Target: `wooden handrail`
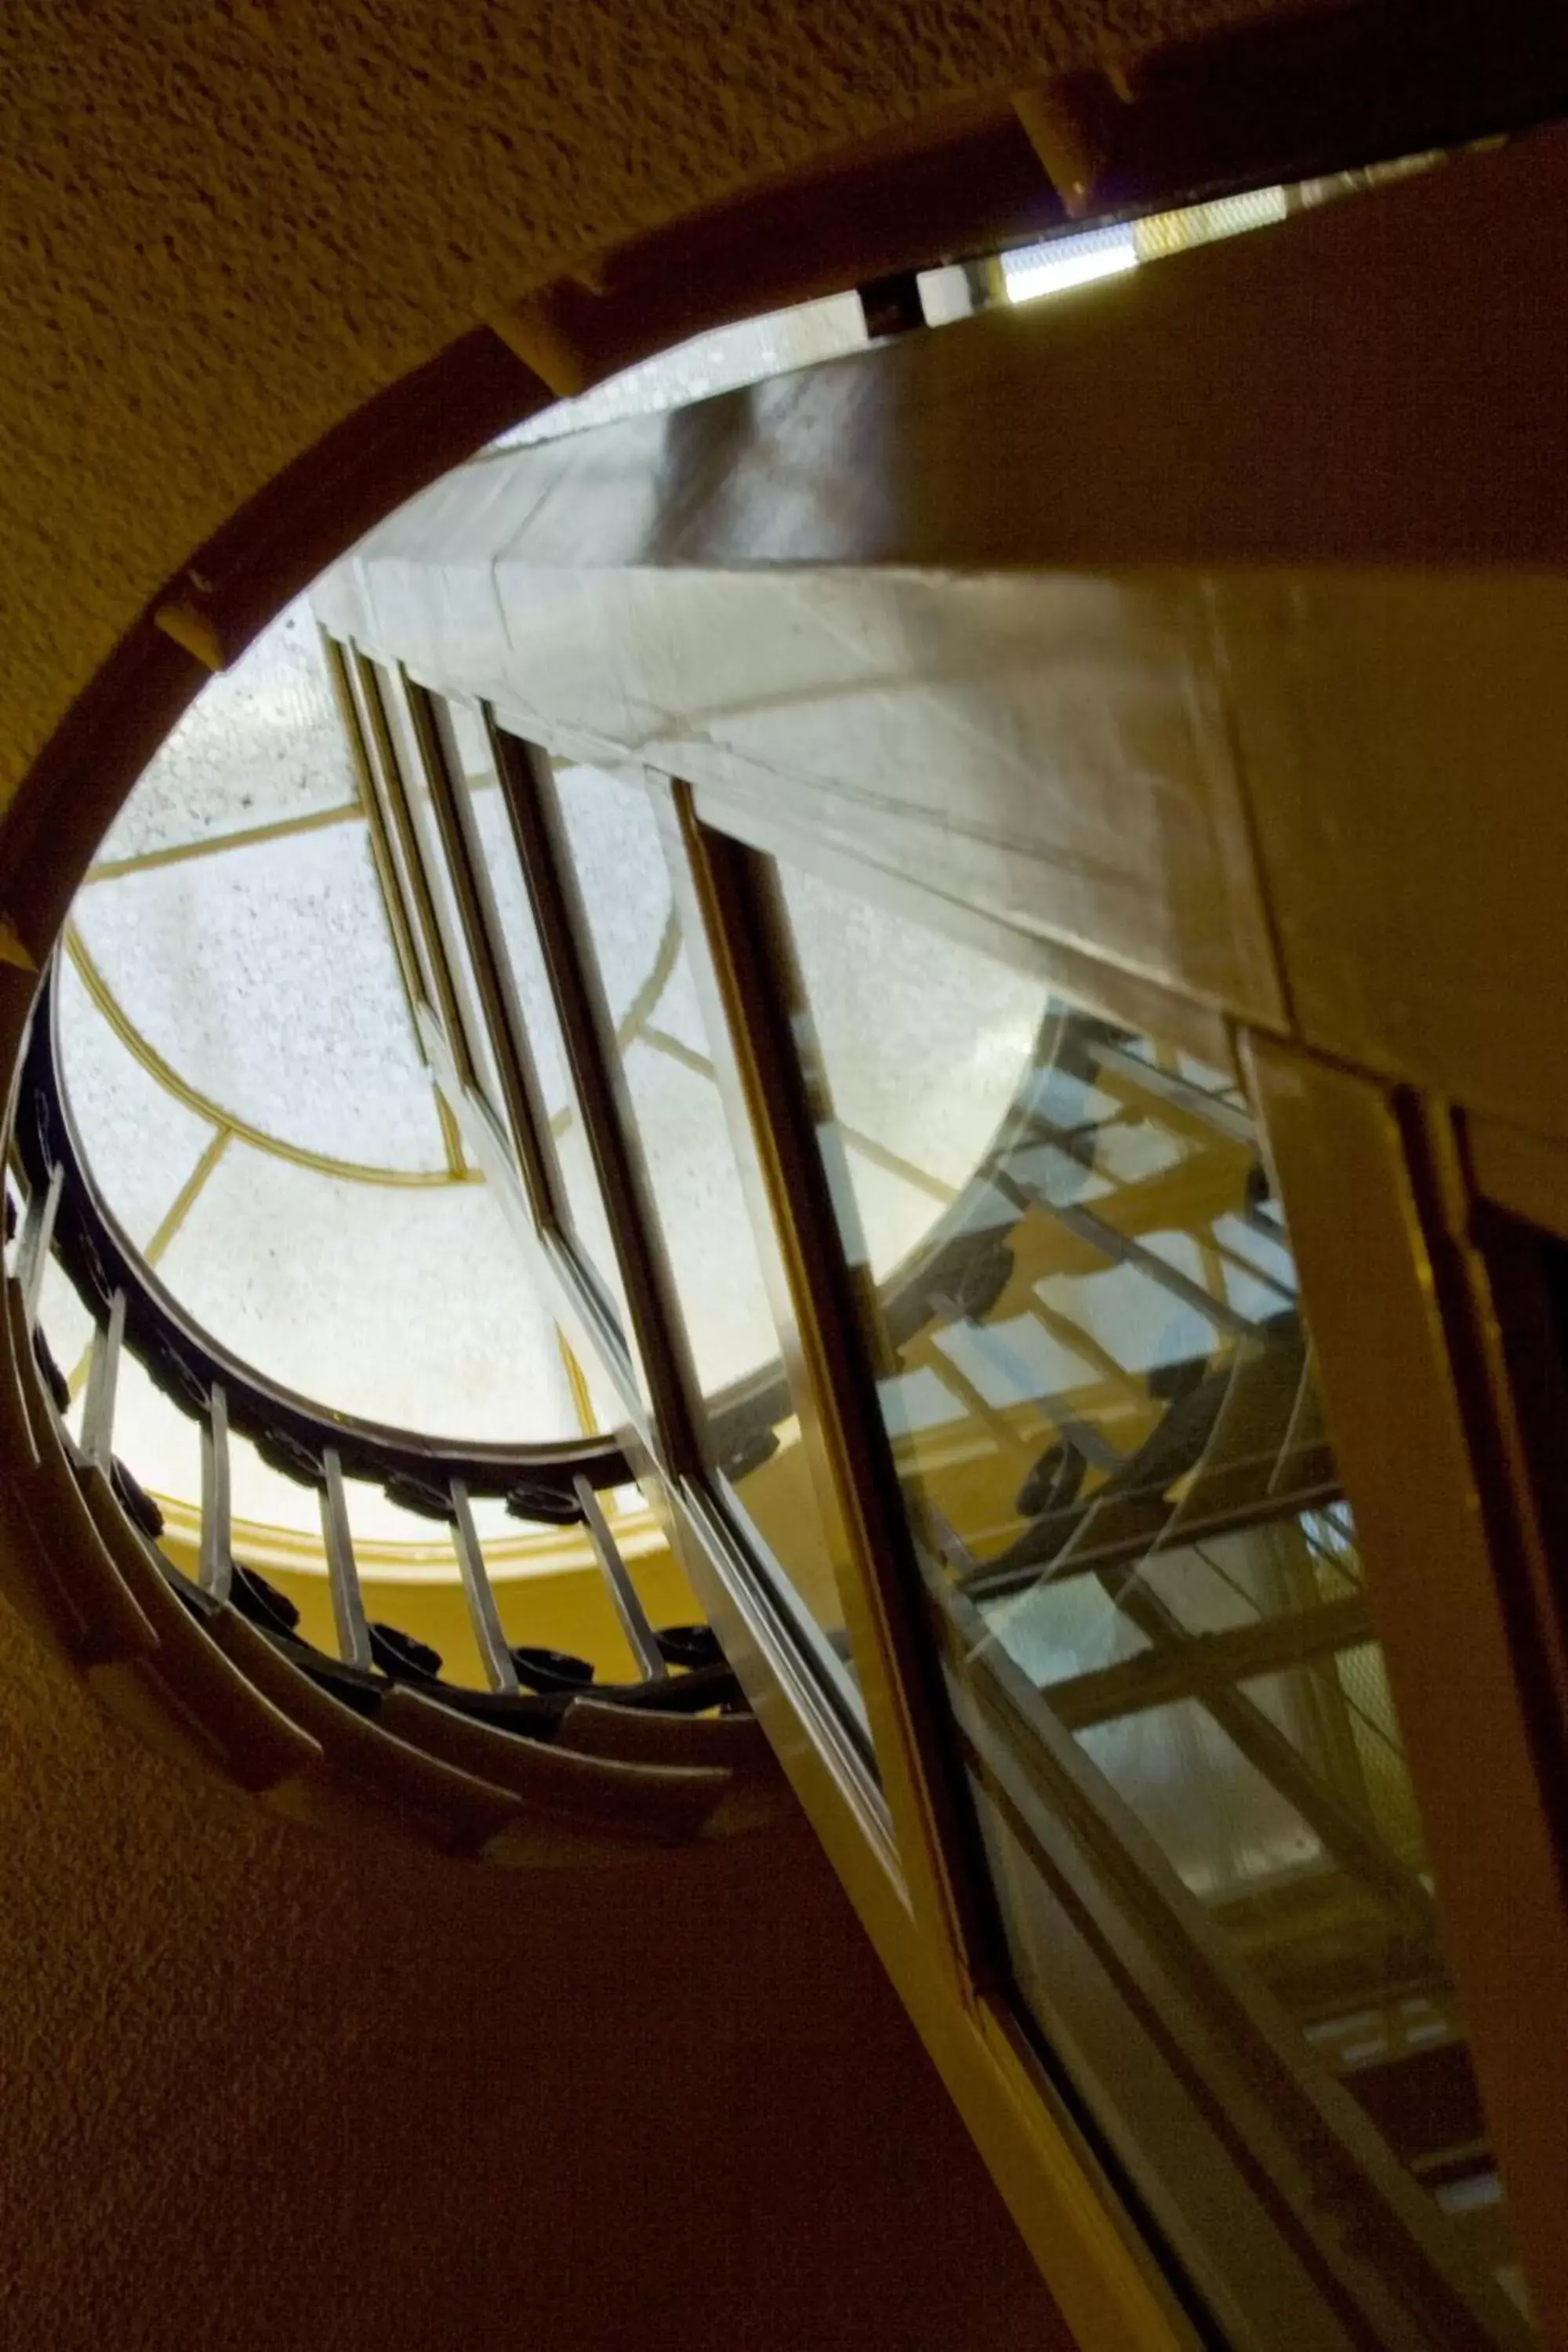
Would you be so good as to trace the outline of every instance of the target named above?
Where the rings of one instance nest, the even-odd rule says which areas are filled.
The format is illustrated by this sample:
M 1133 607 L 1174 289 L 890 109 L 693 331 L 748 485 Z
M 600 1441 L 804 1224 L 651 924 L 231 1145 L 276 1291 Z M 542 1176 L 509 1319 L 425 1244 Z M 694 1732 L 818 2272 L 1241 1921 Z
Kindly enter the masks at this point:
M 98 1306 L 93 1378 L 80 1445 L 66 1433 L 37 1355 L 26 1292 L 37 1290 L 45 1234 L 20 1273 L 5 1276 L 0 1382 L 17 1438 L 0 1484 L 0 1500 L 21 1540 L 0 1548 L 8 1591 L 41 1632 L 76 1661 L 99 1694 L 158 1749 L 184 1764 L 215 1770 L 291 1816 L 321 1825 L 521 1867 L 596 1865 L 638 1849 L 751 1826 L 776 1809 L 738 1800 L 735 1734 L 682 1719 L 661 1739 L 657 1721 L 626 1706 L 600 1705 L 600 1716 L 627 1715 L 642 1755 L 621 1758 L 550 1744 L 564 1713 L 561 1704 L 495 1693 L 500 1714 L 489 1720 L 470 1695 L 431 1684 L 414 1689 L 371 1670 L 369 1654 L 310 1669 L 311 1653 L 249 1621 L 257 1596 L 235 1578 L 226 1517 L 227 1391 L 219 1379 L 187 1402 L 203 1423 L 205 1501 L 201 1579 L 190 1584 L 161 1558 L 152 1538 L 159 1517 L 112 1452 L 118 1353 L 128 1325 L 128 1291 L 117 1284 Z M 323 1507 L 339 1540 L 334 1575 L 348 1625 L 364 1627 L 340 1468 L 325 1446 Z M 447 1507 L 466 1524 L 469 1578 L 489 1591 L 466 1489 L 455 1479 Z M 52 1222 L 72 1193 L 56 1169 L 37 1187 Z M 696 1676 L 709 1703 L 730 1695 L 710 1668 Z M 671 1679 L 660 1656 L 658 1688 L 676 1692 L 689 1676 Z M 376 1654 L 397 1675 L 400 1661 L 384 1639 Z M 355 1688 L 334 1692 L 331 1680 L 357 1670 Z
M 527 1807 L 530 1824 L 597 1832 L 637 1844 L 681 1842 L 703 1830 L 731 1790 L 731 1774 L 723 1768 L 618 1761 L 508 1737 L 409 1688 L 389 1692 L 377 1718 L 388 1730 L 435 1757 L 512 1791 Z

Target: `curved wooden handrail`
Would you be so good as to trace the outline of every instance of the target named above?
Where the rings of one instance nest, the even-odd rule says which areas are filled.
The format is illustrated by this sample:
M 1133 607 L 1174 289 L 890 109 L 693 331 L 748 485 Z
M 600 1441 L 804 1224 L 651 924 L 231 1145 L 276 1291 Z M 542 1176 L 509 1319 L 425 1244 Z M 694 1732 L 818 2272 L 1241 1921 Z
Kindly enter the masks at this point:
M 679 1843 L 703 1831 L 731 1790 L 731 1773 L 714 1763 L 706 1768 L 648 1762 L 627 1763 L 509 1737 L 405 1685 L 387 1694 L 377 1718 L 390 1732 L 441 1760 L 509 1790 L 526 1804 L 530 1823 L 590 1832 L 636 1844 Z
M 101 1315 L 117 1290 L 126 1297 L 125 1341 L 158 1387 L 186 1412 L 203 1414 L 214 1385 L 223 1386 L 230 1432 L 250 1438 L 271 1466 L 319 1486 L 327 1449 L 336 1453 L 342 1475 L 395 1487 L 412 1507 L 441 1509 L 455 1477 L 470 1495 L 512 1498 L 515 1517 L 548 1524 L 575 1524 L 582 1517 L 575 1484 L 584 1478 L 594 1489 L 624 1484 L 631 1476 L 623 1450 L 611 1436 L 539 1444 L 463 1444 L 435 1439 L 325 1410 L 247 1366 L 192 1320 L 121 1231 L 99 1192 L 78 1136 L 58 1071 L 52 969 L 41 981 L 17 1087 L 15 1131 L 17 1152 L 31 1185 L 47 1185 L 57 1168 L 64 1174 L 55 1227 L 55 1255 L 91 1313 Z
M 342 1827 L 344 1808 L 335 1800 L 346 1793 L 357 1822 L 365 1801 L 405 1837 L 454 1854 L 474 1854 L 517 1819 L 522 1801 L 515 1793 L 426 1753 L 356 1713 L 284 1657 L 267 1636 L 231 1609 L 220 1609 L 211 1617 L 211 1639 L 250 1685 L 319 1744 L 326 1768 L 321 1775 L 274 1794 L 283 1810 L 321 1827 Z
M 14 1538 L 0 1545 L 0 1586 L 41 1633 L 72 1659 L 104 1700 L 164 1755 L 220 1775 L 296 1819 L 359 1836 L 524 1867 L 593 1866 L 658 1845 L 752 1825 L 758 1808 L 736 1814 L 732 1733 L 691 1747 L 695 1724 L 684 1719 L 660 1747 L 655 1718 L 634 1703 L 721 1705 L 736 1696 L 722 1664 L 605 1693 L 600 1713 L 635 1717 L 625 1758 L 552 1747 L 567 1700 L 467 1692 L 399 1676 L 397 1654 L 380 1644 L 383 1671 L 355 1674 L 251 1620 L 258 1594 L 236 1583 L 233 1601 L 188 1584 L 155 1549 L 156 1512 L 107 1453 L 90 1459 L 63 1428 L 64 1392 L 16 1273 L 5 1275 L 0 1331 L 0 1502 Z M 182 1317 L 103 1209 L 78 1149 L 54 1064 L 51 998 L 43 982 L 16 1097 L 17 1154 L 30 1187 L 54 1208 L 52 1247 L 95 1317 L 141 1352 L 153 1379 L 189 1412 L 222 1387 L 226 1426 L 255 1429 L 282 1466 L 308 1478 L 328 1451 L 440 1512 L 455 1488 L 511 1495 L 516 1513 L 558 1524 L 582 1516 L 582 1493 L 628 1475 L 622 1452 L 608 1439 L 557 1447 L 464 1449 L 326 1416 L 252 1376 Z
M 571 1701 L 562 1719 L 557 1746 L 582 1757 L 652 1767 L 714 1768 L 739 1774 L 773 1774 L 773 1752 L 758 1721 L 750 1715 L 685 1716 L 633 1709 L 585 1695 Z
M 82 1490 L 90 1517 L 126 1588 L 156 1635 L 156 1650 L 128 1661 L 117 1661 L 91 1669 L 89 1680 L 129 1676 L 149 1703 L 141 1718 L 155 1738 L 171 1727 L 182 1748 L 193 1743 L 203 1760 L 215 1761 L 240 1788 L 262 1792 L 321 1766 L 321 1744 L 243 1675 L 184 1608 L 140 1533 L 132 1527 L 102 1471 L 89 1465 L 82 1474 Z

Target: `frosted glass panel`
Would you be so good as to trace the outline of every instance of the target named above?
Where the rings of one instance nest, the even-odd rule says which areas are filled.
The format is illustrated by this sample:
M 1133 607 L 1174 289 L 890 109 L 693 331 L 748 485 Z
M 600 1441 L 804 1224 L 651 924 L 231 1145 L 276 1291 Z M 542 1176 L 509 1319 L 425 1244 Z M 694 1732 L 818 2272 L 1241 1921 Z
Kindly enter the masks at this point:
M 172 1245 L 162 1271 L 195 1319 L 242 1360 L 282 1384 L 330 1407 L 431 1434 L 528 1444 L 568 1436 L 577 1423 L 552 1326 L 531 1284 L 522 1250 L 489 1188 L 479 1183 L 426 1189 L 351 1183 L 268 1157 L 237 1142 L 230 1147 Z
M 216 1133 L 214 1126 L 169 1092 L 120 1037 L 92 1003 L 68 955 L 57 965 L 58 1034 L 67 1100 L 78 1134 L 104 1202 L 129 1239 L 144 1249 Z
M 295 820 L 355 801 L 356 784 L 326 672 L 316 624 L 303 596 L 280 614 L 232 669 L 212 677 L 144 772 L 101 847 L 100 859 L 118 861 L 263 825 Z
M 88 952 L 132 1028 L 186 1087 L 212 1107 L 295 1148 L 348 1161 L 401 1171 L 440 1171 L 445 1163 L 430 1080 L 419 1058 L 362 818 L 91 884 L 77 898 L 73 918 Z M 68 1070 L 79 1001 L 74 991 L 66 995 Z

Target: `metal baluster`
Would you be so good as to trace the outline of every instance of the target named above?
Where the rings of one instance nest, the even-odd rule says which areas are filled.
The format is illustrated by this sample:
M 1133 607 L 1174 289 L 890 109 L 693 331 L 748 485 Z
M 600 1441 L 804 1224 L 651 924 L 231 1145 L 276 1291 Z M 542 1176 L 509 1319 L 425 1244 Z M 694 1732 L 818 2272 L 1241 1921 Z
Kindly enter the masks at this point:
M 201 1536 L 198 1581 L 217 1601 L 227 1601 L 232 1582 L 230 1473 L 226 1394 L 222 1383 L 214 1382 L 209 1392 L 208 1413 L 200 1429 L 202 1506 Z
M 120 1345 L 124 1339 L 124 1291 L 117 1291 L 108 1305 L 108 1318 L 91 1335 L 91 1366 L 87 1373 L 87 1399 L 82 1406 L 82 1458 L 108 1476 L 115 1456 L 115 1391 L 120 1384 Z
M 54 1164 L 47 1188 L 32 1187 L 26 1201 L 16 1261 L 16 1274 L 20 1288 L 26 1321 L 30 1332 L 36 1321 L 44 1273 L 50 1249 L 65 1174 L 63 1163 Z
M 648 1619 L 602 1510 L 596 1493 L 587 1477 L 578 1474 L 574 1482 L 574 1491 L 605 1582 L 643 1680 L 658 1682 L 667 1679 L 669 1672 Z
M 454 1543 L 461 1578 L 479 1650 L 492 1689 L 511 1695 L 519 1690 L 519 1679 L 500 1622 L 473 1517 L 466 1484 L 455 1477 L 449 1486 L 454 1516 Z
M 347 1664 L 364 1669 L 372 1664 L 371 1645 L 354 1556 L 340 1458 L 336 1449 L 327 1448 L 322 1456 L 325 1481 L 321 1496 L 321 1511 L 331 1601 L 341 1657 Z
M 126 1314 L 126 1294 L 117 1288 L 112 1296 L 108 1318 L 95 1329 L 81 1426 L 81 1452 L 87 1463 L 110 1475 L 112 1462 L 112 1433 L 119 1367 Z

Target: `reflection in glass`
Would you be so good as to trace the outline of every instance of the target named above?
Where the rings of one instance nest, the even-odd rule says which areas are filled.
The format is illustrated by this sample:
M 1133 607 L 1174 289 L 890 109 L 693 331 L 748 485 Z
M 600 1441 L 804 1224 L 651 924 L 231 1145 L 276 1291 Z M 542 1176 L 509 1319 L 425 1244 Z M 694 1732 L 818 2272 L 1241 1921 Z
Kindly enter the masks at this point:
M 713 1068 L 657 820 L 641 785 L 590 768 L 561 766 L 554 776 L 563 828 L 579 886 L 638 1147 L 669 1263 L 700 1400 L 700 1433 L 708 1465 L 731 1494 L 826 1639 L 829 1673 L 847 1691 L 837 1667 L 849 1658 L 837 1584 L 779 1349 L 768 1284 Z
M 860 1266 L 882 1405 L 1022 1994 L 1046 2025 L 1053 2014 L 1053 1950 L 1043 1893 L 1068 1790 L 1100 1821 L 1072 1832 L 1123 1880 L 1127 1859 L 1179 1924 L 1198 1905 L 1239 1969 L 1295 2021 L 1300 2070 L 1337 2079 L 1432 2200 L 1424 2227 L 1471 2270 L 1504 2337 L 1515 2318 L 1485 2274 L 1521 2296 L 1437 1920 L 1416 1805 L 1364 1592 L 1353 1522 L 1338 1487 L 1288 1242 L 1243 1097 L 1226 1076 L 1059 1003 L 985 959 L 794 873 L 783 884 L 810 1015 L 799 1028 L 848 1255 Z M 939 1099 L 963 1100 L 978 1068 L 1017 1042 L 1020 991 L 1032 992 L 1031 1043 L 992 1129 L 967 1129 L 968 1166 L 946 1212 L 901 1258 L 886 1244 L 891 1220 L 864 1172 L 870 1154 Z M 872 1025 L 906 1039 L 896 1098 L 869 1082 Z

